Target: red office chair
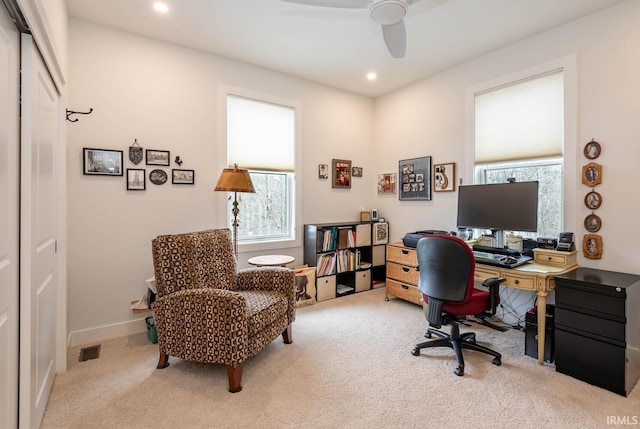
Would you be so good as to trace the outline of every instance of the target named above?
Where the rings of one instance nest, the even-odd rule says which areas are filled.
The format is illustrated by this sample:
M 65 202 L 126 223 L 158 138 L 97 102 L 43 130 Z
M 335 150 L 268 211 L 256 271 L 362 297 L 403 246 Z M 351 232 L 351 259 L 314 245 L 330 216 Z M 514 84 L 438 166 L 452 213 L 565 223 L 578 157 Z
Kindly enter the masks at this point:
M 434 234 L 420 239 L 417 244 L 417 252 L 419 267 L 419 288 L 428 307 L 428 321 L 430 326 L 425 335 L 428 339 L 435 335 L 438 339 L 417 344 L 412 351 L 413 356 L 419 356 L 421 349 L 435 347 L 449 347 L 454 350 L 458 365 L 453 372 L 459 376 L 464 375 L 464 361 L 461 349 L 475 350 L 494 356 L 493 365 L 501 366 L 501 354 L 476 343 L 475 332 L 460 334 L 459 324 L 466 320 L 466 315 L 473 315 L 482 320 L 490 314 L 494 314 L 499 301 L 498 288 L 505 278 L 491 278 L 484 281 L 482 285 L 489 288 L 489 292 L 474 288 L 475 257 L 468 245 L 457 237 Z M 451 334 L 438 330 L 442 324 L 451 324 Z

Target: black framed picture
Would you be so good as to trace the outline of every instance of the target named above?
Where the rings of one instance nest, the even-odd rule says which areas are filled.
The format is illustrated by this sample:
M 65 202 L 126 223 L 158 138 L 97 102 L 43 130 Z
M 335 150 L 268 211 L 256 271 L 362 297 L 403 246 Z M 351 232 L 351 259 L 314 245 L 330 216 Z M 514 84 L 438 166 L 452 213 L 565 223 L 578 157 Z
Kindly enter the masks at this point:
M 146 165 L 170 166 L 170 151 L 155 150 L 147 149 L 146 152 Z
M 123 150 L 96 149 L 92 148 L 83 148 L 83 174 L 88 175 L 98 175 L 119 176 L 123 176 Z
M 399 200 L 431 200 L 432 196 L 431 192 L 432 162 L 431 156 L 403 160 L 399 161 Z
M 127 190 L 146 190 L 146 173 L 145 169 L 127 169 Z
M 176 169 L 172 169 L 172 184 L 186 184 L 191 185 L 195 183 L 195 171 L 193 170 Z
M 152 183 L 156 185 L 162 185 L 167 182 L 168 178 L 167 173 L 164 171 L 160 169 L 153 169 L 149 174 L 149 178 L 151 182 Z

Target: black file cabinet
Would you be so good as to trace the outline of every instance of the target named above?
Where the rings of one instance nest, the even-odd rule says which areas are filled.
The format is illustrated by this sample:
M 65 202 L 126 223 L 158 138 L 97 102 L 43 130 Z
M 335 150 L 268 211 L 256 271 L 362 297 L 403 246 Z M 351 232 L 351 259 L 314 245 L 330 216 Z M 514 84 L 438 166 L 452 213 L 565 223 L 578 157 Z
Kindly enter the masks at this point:
M 556 278 L 555 345 L 555 363 L 557 371 L 624 396 L 629 394 L 640 376 L 640 276 L 616 272 L 586 268 L 579 268 Z

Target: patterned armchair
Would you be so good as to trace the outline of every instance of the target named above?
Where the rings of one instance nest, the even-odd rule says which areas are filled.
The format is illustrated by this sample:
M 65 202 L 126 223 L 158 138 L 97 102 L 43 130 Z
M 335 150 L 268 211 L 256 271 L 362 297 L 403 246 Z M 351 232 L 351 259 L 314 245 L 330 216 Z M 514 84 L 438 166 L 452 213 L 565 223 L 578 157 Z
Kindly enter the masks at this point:
M 156 301 L 152 304 L 157 330 L 160 357 L 157 368 L 167 368 L 169 356 L 200 362 L 218 363 L 226 365 L 230 392 L 240 392 L 243 363 L 250 357 L 260 352 L 281 334 L 286 345 L 292 342 L 292 323 L 295 319 L 295 285 L 294 272 L 286 268 L 266 267 L 237 270 L 230 230 L 226 229 L 213 229 L 205 231 L 182 234 L 157 236 L 152 242 L 152 247 L 157 293 Z

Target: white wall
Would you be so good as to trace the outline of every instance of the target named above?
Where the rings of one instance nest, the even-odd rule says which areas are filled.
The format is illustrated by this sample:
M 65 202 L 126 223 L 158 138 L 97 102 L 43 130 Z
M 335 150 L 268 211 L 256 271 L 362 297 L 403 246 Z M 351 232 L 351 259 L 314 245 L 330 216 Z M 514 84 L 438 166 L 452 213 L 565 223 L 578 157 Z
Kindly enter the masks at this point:
M 222 226 L 218 208 L 225 198 L 212 192 L 219 173 L 224 136 L 220 135 L 218 92 L 222 84 L 301 101 L 303 150 L 302 159 L 303 219 L 299 224 L 356 220 L 361 209 L 375 207 L 390 221 L 391 240 L 400 240 L 405 232 L 423 228 L 455 229 L 457 193 L 435 193 L 431 202 L 398 201 L 398 195 L 377 195 L 374 177 L 380 173 L 397 172 L 399 160 L 430 155 L 434 162 L 456 162 L 458 176 L 471 183 L 471 165 L 465 164 L 467 88 L 571 54 L 577 56 L 578 112 L 575 148 L 576 164 L 567 170 L 579 172 L 586 160 L 581 154 L 585 143 L 594 138 L 602 144 L 603 184 L 596 189 L 603 195 L 603 206 L 597 211 L 603 222 L 604 253 L 602 260 L 579 259 L 580 265 L 639 274 L 633 222 L 640 217 L 639 183 L 640 119 L 640 61 L 636 48 L 640 40 L 640 3 L 632 0 L 509 46 L 375 100 L 351 94 L 237 62 L 72 19 L 69 32 L 69 109 L 82 110 L 93 107 L 96 112 L 68 126 L 69 254 L 69 325 L 77 344 L 144 329 L 143 323 L 129 312 L 128 302 L 144 293 L 144 279 L 152 275 L 150 240 L 157 235 Z M 136 137 L 144 148 L 169 150 L 185 159 L 183 167 L 197 170 L 195 187 L 147 184 L 146 192 L 126 192 L 124 178 L 82 176 L 81 154 L 83 146 L 126 150 Z M 318 163 L 329 164 L 332 158 L 350 159 L 364 170 L 364 178 L 354 178 L 351 190 L 332 190 L 330 182 L 317 179 Z M 584 218 L 589 212 L 581 201 L 589 189 L 580 183 L 577 173 L 573 190 L 576 202 L 569 224 L 576 225 L 577 245 L 581 248 Z M 302 262 L 302 248 L 284 250 Z M 244 267 L 250 254 L 240 254 L 240 265 Z
M 302 106 L 302 171 L 298 185 L 303 187 L 302 220 L 297 224 L 357 220 L 362 207 L 369 207 L 373 196 L 368 190 L 375 186 L 372 146 L 373 100 L 226 59 L 77 20 L 71 20 L 69 32 L 69 109 L 82 111 L 94 108 L 92 115 L 78 116 L 79 122 L 68 123 L 69 313 L 71 343 L 84 343 L 144 329 L 144 323 L 130 312 L 129 302 L 142 296 L 146 287 L 144 280 L 153 274 L 150 242 L 155 236 L 224 226 L 226 220 L 218 218 L 218 205 L 225 205 L 225 193 L 214 193 L 213 189 L 225 161 L 221 154 L 226 143 L 220 129 L 220 89 L 225 85 L 299 101 Z M 127 191 L 124 177 L 88 176 L 82 175 L 82 147 L 125 150 L 125 168 L 152 168 L 141 163 L 137 167 L 128 161 L 128 148 L 135 140 L 146 149 L 170 150 L 172 159 L 178 154 L 184 161 L 182 168 L 195 169 L 195 186 L 165 184 L 157 187 L 148 181 L 144 192 Z M 318 163 L 330 164 L 332 158 L 349 159 L 363 168 L 366 176 L 352 180 L 352 190 L 333 190 L 330 181 L 317 179 Z M 292 254 L 302 264 L 302 247 L 279 249 L 278 253 Z M 241 268 L 252 254 L 239 255 Z
M 579 265 L 640 274 L 635 236 L 635 223 L 640 217 L 639 181 L 640 129 L 640 57 L 636 48 L 640 42 L 640 2 L 628 1 L 582 19 L 511 45 L 414 84 L 376 100 L 375 138 L 378 172 L 396 172 L 399 159 L 431 155 L 435 163 L 456 162 L 457 174 L 467 184 L 472 183 L 472 167 L 465 159 L 465 145 L 468 138 L 466 92 L 469 87 L 576 53 L 578 82 L 578 109 L 576 141 L 567 143 L 575 147 L 576 166 L 567 166 L 573 177 L 575 206 L 567 208 L 576 214 L 566 221 L 568 225 L 575 225 L 576 243 L 580 250 Z M 375 203 L 390 222 L 391 240 L 400 240 L 405 232 L 418 229 L 432 228 L 455 230 L 457 193 L 436 193 L 430 202 L 399 202 L 396 197 L 379 197 Z M 580 182 L 581 167 L 589 161 L 582 154 L 583 146 L 593 138 L 603 145 L 602 155 L 595 161 L 603 165 L 603 183 L 595 188 L 603 197 L 603 205 L 596 211 L 604 223 L 599 233 L 603 236 L 604 252 L 601 260 L 592 260 L 582 257 L 583 219 L 591 212 L 584 206 L 583 199 L 589 188 Z

